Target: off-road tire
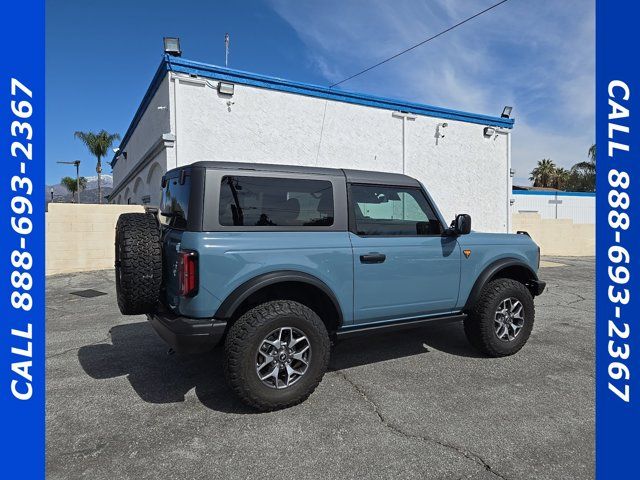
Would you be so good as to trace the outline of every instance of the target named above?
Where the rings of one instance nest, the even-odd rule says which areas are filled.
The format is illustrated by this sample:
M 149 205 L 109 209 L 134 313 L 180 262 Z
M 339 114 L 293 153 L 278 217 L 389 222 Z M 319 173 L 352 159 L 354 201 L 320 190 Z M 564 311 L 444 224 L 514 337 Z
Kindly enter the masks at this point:
M 512 279 L 500 278 L 490 282 L 484 287 L 478 300 L 464 321 L 464 328 L 467 339 L 477 350 L 491 357 L 500 357 L 514 354 L 522 348 L 530 336 L 534 324 L 535 310 L 532 294 L 524 284 Z M 501 302 L 510 297 L 515 298 L 521 302 L 524 308 L 524 324 L 518 335 L 512 340 L 508 341 L 499 339 L 496 333 L 494 323 L 496 311 Z
M 159 300 L 162 280 L 162 256 L 160 230 L 156 219 L 152 214 L 144 213 L 126 213 L 119 216 L 116 227 L 115 256 L 116 289 L 118 306 L 123 315 L 135 315 L 153 312 Z
M 287 300 L 278 300 L 263 303 L 248 311 L 237 320 L 228 331 L 225 343 L 224 371 L 227 382 L 235 394 L 246 404 L 260 411 L 270 411 L 296 405 L 307 399 L 320 382 L 328 366 L 330 354 L 330 341 L 325 325 L 314 311 L 302 304 Z M 256 372 L 256 353 L 264 338 L 275 329 L 286 326 L 293 327 L 303 332 L 309 340 L 311 348 L 310 362 L 306 372 L 296 383 L 283 389 L 268 388 L 259 378 Z

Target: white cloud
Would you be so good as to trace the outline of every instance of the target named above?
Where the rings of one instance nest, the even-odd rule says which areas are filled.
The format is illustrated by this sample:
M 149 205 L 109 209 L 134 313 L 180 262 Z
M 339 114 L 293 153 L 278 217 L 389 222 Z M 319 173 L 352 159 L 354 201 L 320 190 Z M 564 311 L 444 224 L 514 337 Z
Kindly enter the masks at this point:
M 342 88 L 487 114 L 498 114 L 505 104 L 513 105 L 516 122 L 513 138 L 513 161 L 519 177 L 526 177 L 539 158 L 551 157 L 559 166 L 567 167 L 586 158 L 586 152 L 594 139 L 595 91 L 594 0 L 539 1 L 535 2 L 512 0 L 482 16 L 384 65 L 340 86 Z M 308 48 L 309 59 L 329 84 L 344 78 L 428 37 L 493 4 L 496 0 L 418 2 L 410 0 L 382 1 L 348 1 L 328 0 L 316 3 L 273 0 L 272 7 L 297 33 Z

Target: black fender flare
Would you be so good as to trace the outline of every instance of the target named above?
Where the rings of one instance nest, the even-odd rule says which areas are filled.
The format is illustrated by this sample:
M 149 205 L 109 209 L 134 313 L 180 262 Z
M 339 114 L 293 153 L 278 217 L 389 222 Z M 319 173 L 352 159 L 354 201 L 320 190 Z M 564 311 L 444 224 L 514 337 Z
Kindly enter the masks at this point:
M 538 277 L 535 271 L 528 265 L 522 261 L 514 258 L 503 258 L 490 263 L 477 278 L 464 306 L 463 311 L 468 311 L 478 300 L 484 286 L 488 283 L 490 279 L 502 270 L 513 266 L 521 267 L 527 270 L 530 276 L 530 280 L 537 281 Z
M 321 280 L 314 276 L 306 273 L 292 270 L 282 270 L 261 274 L 245 282 L 239 286 L 229 294 L 219 307 L 213 318 L 224 320 L 230 319 L 241 304 L 254 293 L 265 287 L 285 282 L 294 282 L 305 283 L 319 289 L 328 296 L 332 303 L 338 313 L 338 329 L 343 323 L 343 313 L 337 298 L 329 286 Z

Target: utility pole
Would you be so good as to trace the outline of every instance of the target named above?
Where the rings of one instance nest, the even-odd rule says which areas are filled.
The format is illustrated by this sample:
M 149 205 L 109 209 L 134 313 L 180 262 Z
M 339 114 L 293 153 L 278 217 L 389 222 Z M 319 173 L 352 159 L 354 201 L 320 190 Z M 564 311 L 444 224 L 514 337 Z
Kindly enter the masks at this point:
M 79 173 L 79 167 L 81 162 L 78 160 L 71 162 L 58 162 L 56 163 L 63 164 L 67 164 L 74 165 L 76 168 L 76 203 L 80 204 L 79 194 L 80 190 Z
M 228 65 L 228 58 L 229 52 L 230 38 L 229 33 L 226 33 L 225 36 L 225 67 L 229 66 Z

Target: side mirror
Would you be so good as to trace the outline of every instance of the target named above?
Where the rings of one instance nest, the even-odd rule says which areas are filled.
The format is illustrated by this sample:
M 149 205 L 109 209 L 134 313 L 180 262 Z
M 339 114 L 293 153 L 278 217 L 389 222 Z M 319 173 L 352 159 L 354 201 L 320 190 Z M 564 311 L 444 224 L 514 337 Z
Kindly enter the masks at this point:
M 455 234 L 460 235 L 465 235 L 470 233 L 471 229 L 471 219 L 470 215 L 466 214 L 460 214 L 455 217 L 453 228 Z

